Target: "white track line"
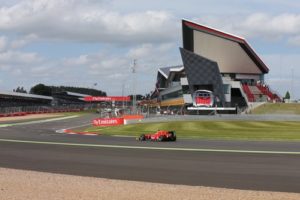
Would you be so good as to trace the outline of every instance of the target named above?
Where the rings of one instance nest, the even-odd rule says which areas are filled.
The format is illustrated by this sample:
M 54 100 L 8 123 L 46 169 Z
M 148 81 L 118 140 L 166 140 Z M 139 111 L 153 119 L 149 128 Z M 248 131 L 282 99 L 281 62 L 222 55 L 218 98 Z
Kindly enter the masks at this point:
M 26 125 L 35 124 L 49 122 L 62 120 L 66 119 L 70 119 L 75 118 L 80 116 L 76 115 L 73 115 L 75 116 L 70 116 L 55 118 L 40 120 L 34 121 L 24 122 L 16 123 L 8 124 L 4 124 L 0 125 L 0 129 L 2 127 L 7 127 L 21 125 Z
M 32 144 L 59 145 L 64 146 L 92 147 L 101 148 L 107 148 L 128 149 L 132 149 L 153 150 L 174 151 L 199 152 L 210 152 L 231 153 L 238 153 L 259 154 L 271 154 L 290 155 L 300 155 L 300 152 L 279 151 L 266 151 L 246 150 L 242 150 L 222 149 L 207 149 L 187 148 L 175 148 L 155 147 L 134 146 L 113 145 L 90 144 L 70 143 L 51 142 L 37 141 L 18 140 L 6 139 L 0 139 L 0 142 L 23 143 Z
M 65 133 L 65 130 L 71 130 L 75 128 L 83 127 L 91 124 L 92 123 L 89 123 L 85 124 L 77 126 L 71 127 L 61 129 L 54 131 L 57 133 Z

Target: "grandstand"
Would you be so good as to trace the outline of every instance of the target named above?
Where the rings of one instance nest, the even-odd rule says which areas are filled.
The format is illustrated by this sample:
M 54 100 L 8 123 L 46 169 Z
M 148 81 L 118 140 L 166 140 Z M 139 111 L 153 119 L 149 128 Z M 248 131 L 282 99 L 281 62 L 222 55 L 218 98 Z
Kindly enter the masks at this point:
M 23 106 L 42 105 L 50 105 L 53 98 L 48 96 L 37 95 L 24 93 L 12 92 L 0 92 L 0 107 L 4 107 Z
M 82 100 L 79 99 L 87 95 L 82 94 L 69 92 L 65 92 L 55 93 L 52 97 L 48 96 L 30 94 L 14 92 L 5 92 L 1 91 L 0 94 L 0 117 L 11 116 L 17 116 L 29 114 L 49 113 L 56 112 L 73 112 L 83 110 L 87 104 Z
M 63 92 L 57 92 L 52 94 L 53 100 L 53 104 L 56 105 L 84 105 L 85 103 L 86 102 L 82 99 L 85 97 L 90 95 L 88 95 L 77 93 L 65 91 Z
M 156 105 L 163 109 L 172 109 L 178 111 L 184 111 L 189 106 L 193 105 L 193 97 L 195 92 L 199 90 L 205 90 L 212 91 L 213 95 L 224 108 L 236 107 L 240 110 L 244 110 L 251 102 L 280 101 L 280 96 L 273 92 L 264 80 L 264 76 L 269 72 L 268 68 L 258 55 L 245 39 L 231 34 L 186 20 L 182 20 L 183 48 L 180 49 L 183 65 L 165 67 L 158 69 L 155 92 L 152 95 L 152 100 L 156 100 Z

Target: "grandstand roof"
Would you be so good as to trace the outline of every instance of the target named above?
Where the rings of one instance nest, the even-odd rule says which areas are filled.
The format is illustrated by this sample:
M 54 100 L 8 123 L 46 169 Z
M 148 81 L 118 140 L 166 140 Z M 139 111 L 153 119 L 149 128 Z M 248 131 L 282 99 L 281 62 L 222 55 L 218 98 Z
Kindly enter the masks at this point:
M 68 92 L 67 90 L 66 94 L 71 96 L 75 96 L 82 97 L 90 96 L 90 95 L 78 93 L 72 92 Z
M 268 73 L 269 70 L 265 63 L 259 57 L 254 50 L 247 41 L 243 38 L 242 37 L 227 33 L 223 31 L 219 30 L 203 25 L 190 21 L 186 20 L 182 20 L 183 30 L 183 38 L 184 48 L 190 51 L 194 52 L 193 40 L 193 34 L 188 30 L 194 30 L 209 34 L 215 36 L 238 43 L 246 53 L 256 65 L 263 73 Z
M 48 96 L 38 95 L 24 93 L 12 92 L 4 91 L 0 91 L 0 95 L 5 96 L 19 97 L 28 98 L 38 99 L 47 100 L 53 100 L 53 98 Z
M 177 71 L 183 69 L 183 65 L 178 65 L 176 66 L 171 66 L 162 68 L 158 68 L 160 69 L 158 70 L 160 74 L 161 74 L 167 79 L 169 76 L 170 72 L 175 71 Z

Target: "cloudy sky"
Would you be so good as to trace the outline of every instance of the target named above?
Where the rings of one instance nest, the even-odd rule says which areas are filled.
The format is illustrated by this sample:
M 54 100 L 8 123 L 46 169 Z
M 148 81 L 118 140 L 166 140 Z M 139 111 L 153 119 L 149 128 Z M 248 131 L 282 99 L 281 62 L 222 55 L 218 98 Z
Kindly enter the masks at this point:
M 266 76 L 266 80 L 272 88 L 282 94 L 289 90 L 294 98 L 300 98 L 300 2 L 293 0 L 253 0 L 249 1 L 237 0 L 218 1 L 214 0 L 207 1 L 197 0 L 175 0 L 169 1 L 151 0 L 19 0 L 0 0 L 0 90 L 10 91 L 18 86 L 23 86 L 27 89 L 38 83 L 53 85 L 63 85 L 93 87 L 106 91 L 111 95 L 128 94 L 132 92 L 132 79 L 131 68 L 133 64 L 133 59 L 137 59 L 137 92 L 143 94 L 153 90 L 158 67 L 177 65 L 182 63 L 178 48 L 182 46 L 181 29 L 181 19 L 184 18 L 217 28 L 246 38 L 270 69 L 270 73 Z

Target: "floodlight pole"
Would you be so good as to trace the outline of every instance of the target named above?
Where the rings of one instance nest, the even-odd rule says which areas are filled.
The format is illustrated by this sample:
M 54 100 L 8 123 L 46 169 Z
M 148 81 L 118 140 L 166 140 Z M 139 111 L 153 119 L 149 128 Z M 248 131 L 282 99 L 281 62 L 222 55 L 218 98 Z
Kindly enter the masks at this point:
M 137 66 L 136 61 L 138 60 L 134 59 L 132 70 L 133 77 L 133 81 L 132 81 L 133 83 L 133 87 L 132 85 L 133 90 L 133 94 L 132 94 L 133 96 L 132 107 L 133 105 L 132 109 L 132 113 L 135 114 L 136 114 L 136 74 L 135 76 L 136 72 L 136 64 Z
M 292 96 L 294 97 L 294 69 L 292 66 L 291 73 L 291 77 L 292 75 L 291 80 L 291 95 L 289 96 L 293 97 Z M 293 98 L 289 98 L 291 99 Z
M 123 113 L 124 111 L 124 92 L 125 84 L 123 80 L 122 87 L 122 96 L 123 100 L 122 103 Z

